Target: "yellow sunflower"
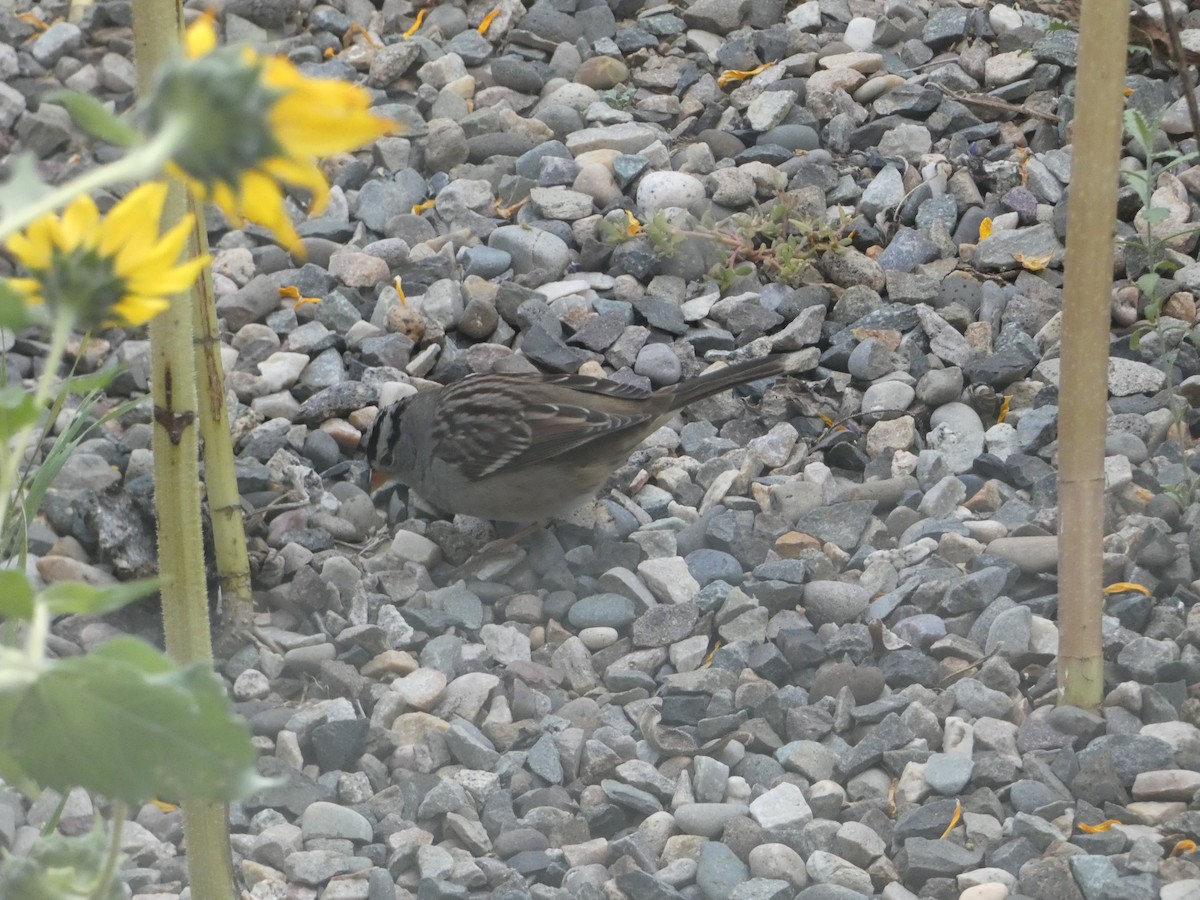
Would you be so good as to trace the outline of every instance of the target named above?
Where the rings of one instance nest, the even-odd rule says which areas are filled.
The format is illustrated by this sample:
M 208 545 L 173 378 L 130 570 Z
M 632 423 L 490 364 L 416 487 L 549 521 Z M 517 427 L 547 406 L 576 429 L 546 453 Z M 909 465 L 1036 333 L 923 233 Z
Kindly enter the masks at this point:
M 172 296 L 188 288 L 210 259 L 207 255 L 179 262 L 178 257 L 194 224 L 190 214 L 160 236 L 158 228 L 168 187 L 160 181 L 139 185 L 102 217 L 94 201 L 86 193 L 75 198 L 60 215 L 47 215 L 6 240 L 5 247 L 29 273 L 29 277 L 8 279 L 7 284 L 25 297 L 27 304 L 45 306 L 52 315 L 70 315 L 82 328 L 97 325 L 140 325 L 166 309 Z
M 168 66 L 146 110 L 153 131 L 173 116 L 188 115 L 192 124 L 180 151 L 175 154 L 168 169 L 191 186 L 201 198 L 213 201 L 238 226 L 247 218 L 269 229 L 288 250 L 300 249 L 300 239 L 284 207 L 283 185 L 303 188 L 311 194 L 311 213 L 319 214 L 327 205 L 329 190 L 316 158 L 355 149 L 397 129 L 399 123 L 371 114 L 368 91 L 339 80 L 309 78 L 283 57 L 264 57 L 249 47 L 218 47 L 214 22 L 206 15 L 188 28 L 183 43 L 188 58 Z

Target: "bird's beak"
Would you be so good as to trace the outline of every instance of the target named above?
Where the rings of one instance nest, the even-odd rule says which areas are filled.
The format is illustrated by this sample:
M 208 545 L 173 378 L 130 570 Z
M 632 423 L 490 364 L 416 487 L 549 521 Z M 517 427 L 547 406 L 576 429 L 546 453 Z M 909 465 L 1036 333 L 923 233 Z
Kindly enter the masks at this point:
M 372 471 L 370 481 L 370 490 L 372 494 L 388 483 L 391 479 L 387 473 L 379 471 Z

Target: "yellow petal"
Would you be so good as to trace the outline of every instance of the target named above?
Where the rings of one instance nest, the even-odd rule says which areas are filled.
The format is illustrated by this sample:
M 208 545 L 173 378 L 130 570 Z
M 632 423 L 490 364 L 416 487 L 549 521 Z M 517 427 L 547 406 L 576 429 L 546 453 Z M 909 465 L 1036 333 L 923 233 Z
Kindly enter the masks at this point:
M 42 282 L 35 278 L 9 278 L 4 280 L 5 286 L 24 295 L 28 303 L 41 304 L 42 300 L 41 294 Z
M 1123 824 L 1119 820 L 1115 819 L 1108 819 L 1096 825 L 1079 824 L 1080 831 L 1091 834 L 1105 832 L 1111 829 L 1115 825 Z
M 478 26 L 477 31 L 481 36 L 486 34 L 492 23 L 501 11 L 499 7 L 493 9 L 485 15 Z
M 427 9 L 423 8 L 418 11 L 414 24 L 409 29 L 403 33 L 403 39 L 406 40 L 413 36 L 419 29 L 427 13 Z
M 99 247 L 100 254 L 114 257 L 122 246 L 147 247 L 156 240 L 163 207 L 167 193 L 167 184 L 160 182 L 150 182 L 137 187 L 118 203 L 105 217 Z
M 220 208 L 235 227 L 241 227 L 244 221 L 242 213 L 239 207 L 238 196 L 229 184 L 223 181 L 214 183 L 211 188 L 211 200 Z
M 272 107 L 268 116 L 270 130 L 282 148 L 292 157 L 327 156 L 356 148 L 398 129 L 398 122 L 370 114 L 370 96 L 364 89 L 341 80 L 306 78 L 286 59 L 273 58 L 263 62 L 263 83 L 281 92 L 281 96 Z
M 205 55 L 213 50 L 218 42 L 213 13 L 207 11 L 186 29 L 183 40 L 186 56 L 193 59 Z
M 1011 395 L 1004 395 L 997 418 L 997 423 L 1004 423 L 1010 411 L 1012 398 Z
M 98 208 L 90 196 L 85 193 L 76 197 L 65 209 L 61 220 L 60 249 L 67 252 L 79 247 L 95 247 L 99 237 L 98 224 L 100 218 Z
M 329 192 L 328 184 L 322 172 L 313 162 L 306 160 L 296 160 L 277 157 L 266 160 L 263 167 L 268 173 L 280 181 L 307 189 L 312 196 L 311 209 L 312 214 L 319 214 L 324 210 L 328 202 Z
M 1032 272 L 1036 272 L 1044 270 L 1049 264 L 1052 258 L 1053 254 L 1049 253 L 1037 256 L 1029 256 L 1019 253 L 1013 253 L 1013 258 L 1017 262 L 1026 270 Z
M 1135 583 L 1119 582 L 1107 586 L 1102 591 L 1106 595 L 1129 592 L 1136 592 L 1148 597 L 1152 594 L 1145 586 Z
M 6 249 L 24 266 L 29 270 L 38 271 L 47 269 L 51 264 L 54 247 L 53 239 L 49 232 L 50 227 L 46 219 L 53 219 L 57 225 L 56 217 L 50 216 L 34 222 L 24 233 L 16 233 L 10 236 L 5 244 Z
M 748 70 L 725 70 L 717 79 L 718 86 L 725 87 L 734 82 L 749 78 L 762 72 L 774 65 L 774 62 L 769 62 Z
M 241 201 L 238 205 L 244 215 L 271 231 L 282 246 L 290 250 L 300 244 L 300 238 L 284 208 L 283 196 L 277 183 L 267 175 L 254 171 L 246 173 L 243 179 Z
M 982 241 L 988 238 L 993 232 L 993 221 L 991 217 L 986 217 L 981 220 L 979 227 L 979 241 Z
M 126 283 L 132 292 L 145 296 L 154 295 L 173 296 L 191 288 L 194 283 L 211 259 L 207 254 L 173 267 L 152 272 L 147 270 L 144 275 L 140 273 L 130 277 Z
M 162 298 L 143 297 L 128 295 L 123 298 L 112 306 L 109 321 L 119 324 L 125 324 L 135 326 L 143 324 L 169 307 L 169 301 Z
M 950 822 L 941 836 L 943 840 L 947 838 L 961 819 L 962 811 L 962 806 L 961 801 L 956 801 L 956 806 Z
M 157 279 L 166 275 L 175 264 L 194 226 L 193 216 L 187 215 L 167 232 L 158 242 L 142 249 L 140 253 L 134 252 L 124 258 L 119 257 L 114 268 L 134 292 L 149 294 L 162 294 L 178 292 L 179 288 L 169 290 L 157 286 Z M 128 263 L 129 258 L 136 258 L 136 267 Z

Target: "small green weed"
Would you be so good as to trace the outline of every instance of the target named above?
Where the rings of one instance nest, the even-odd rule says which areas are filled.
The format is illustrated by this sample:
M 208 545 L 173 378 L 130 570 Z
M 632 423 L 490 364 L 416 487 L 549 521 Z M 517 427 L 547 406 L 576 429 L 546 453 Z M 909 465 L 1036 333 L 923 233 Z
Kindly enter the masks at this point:
M 766 281 L 797 287 L 815 280 L 812 263 L 827 252 L 839 253 L 849 246 L 853 236 L 846 218 L 835 224 L 821 218 L 797 214 L 797 197 L 784 193 L 768 204 L 755 204 L 751 209 L 734 214 L 718 222 L 707 212 L 699 221 L 691 220 L 685 226 L 674 223 L 662 212 L 657 212 L 643 225 L 628 212 L 625 219 L 613 218 L 602 223 L 601 236 L 608 243 L 622 243 L 644 233 L 658 257 L 670 258 L 686 238 L 697 237 L 713 242 L 724 258 L 711 269 L 710 275 L 722 291 L 727 291 L 736 279 L 757 273 Z

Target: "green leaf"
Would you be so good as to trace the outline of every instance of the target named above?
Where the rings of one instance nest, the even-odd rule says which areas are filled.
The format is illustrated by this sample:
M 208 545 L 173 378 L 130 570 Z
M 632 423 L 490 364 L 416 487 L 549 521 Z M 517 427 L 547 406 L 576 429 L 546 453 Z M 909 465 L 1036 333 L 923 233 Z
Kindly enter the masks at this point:
M 116 610 L 156 591 L 160 583 L 159 579 L 144 579 L 98 587 L 75 581 L 64 581 L 51 585 L 38 594 L 37 601 L 45 604 L 54 616 L 68 614 L 101 615 Z
M 33 395 L 15 386 L 0 387 L 0 441 L 6 441 L 21 430 L 30 426 L 37 422 L 41 412 L 35 402 Z
M 59 389 L 61 394 L 85 394 L 95 391 L 101 391 L 108 387 L 118 372 L 116 368 L 110 367 L 86 374 L 72 376 L 65 381 Z
M 178 668 L 154 648 L 136 639 L 120 636 L 89 655 L 62 660 L 30 687 L 12 717 L 12 730 L 5 743 L 20 765 L 41 784 L 64 791 L 75 785 L 134 804 L 153 796 L 221 801 L 243 798 L 264 785 L 253 769 L 256 756 L 245 724 L 233 715 L 222 684 L 204 664 Z
M 0 896 L 36 900 L 119 900 L 125 895 L 115 871 L 109 872 L 108 884 L 98 885 L 107 857 L 108 845 L 102 826 L 98 823 L 88 834 L 68 837 L 57 833 L 38 837 L 22 856 L 9 856 L 0 867 Z
M 0 571 L 0 617 L 27 620 L 31 619 L 33 614 L 33 590 L 24 572 L 11 569 Z
M 28 306 L 23 295 L 9 286 L 6 279 L 0 279 L 0 328 L 16 331 L 29 325 L 32 321 Z
M 7 215 L 12 215 L 14 211 L 41 199 L 53 189 L 41 177 L 37 167 L 35 156 L 30 152 L 24 152 L 14 157 L 10 164 L 10 178 L 0 186 L 0 209 Z M 0 234 L 0 238 L 6 238 L 7 234 Z
M 1144 221 L 1151 226 L 1158 224 L 1166 220 L 1171 211 L 1163 207 L 1153 206 L 1144 210 Z
M 0 647 L 0 779 L 34 798 L 40 790 L 8 749 L 8 736 L 13 734 L 11 720 L 16 709 L 24 697 L 27 689 L 36 680 L 37 674 L 23 653 L 12 648 Z M 8 896 L 1 891 L 0 896 Z
M 142 140 L 140 133 L 133 127 L 108 110 L 97 100 L 81 92 L 68 90 L 59 90 L 48 94 L 44 99 L 48 102 L 59 104 L 66 109 L 75 125 L 92 137 L 120 147 L 133 147 Z

